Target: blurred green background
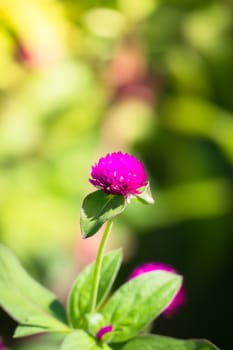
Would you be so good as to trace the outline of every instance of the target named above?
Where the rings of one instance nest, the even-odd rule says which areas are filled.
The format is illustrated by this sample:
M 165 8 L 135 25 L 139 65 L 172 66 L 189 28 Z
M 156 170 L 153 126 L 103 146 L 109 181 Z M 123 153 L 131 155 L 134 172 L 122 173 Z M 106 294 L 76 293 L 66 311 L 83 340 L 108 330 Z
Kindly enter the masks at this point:
M 207 338 L 223 349 L 233 349 L 232 333 L 233 293 L 232 271 L 233 185 L 233 0 L 104 0 L 0 0 L 0 240 L 14 251 L 32 275 L 55 292 L 65 304 L 69 288 L 78 272 L 94 258 L 99 235 L 84 241 L 80 239 L 79 212 L 82 200 L 87 193 L 94 190 L 88 182 L 90 165 L 105 153 L 120 150 L 134 154 L 143 161 L 148 171 L 156 204 L 150 207 L 132 204 L 116 222 L 110 247 L 124 246 L 125 262 L 117 282 L 122 283 L 135 265 L 143 262 L 160 261 L 171 265 L 184 276 L 188 303 L 170 319 L 160 318 L 154 323 L 153 332 L 183 338 Z M 37 350 L 56 349 L 57 338 L 43 337 L 13 341 L 14 322 L 1 310 L 0 315 L 0 334 L 11 349 Z

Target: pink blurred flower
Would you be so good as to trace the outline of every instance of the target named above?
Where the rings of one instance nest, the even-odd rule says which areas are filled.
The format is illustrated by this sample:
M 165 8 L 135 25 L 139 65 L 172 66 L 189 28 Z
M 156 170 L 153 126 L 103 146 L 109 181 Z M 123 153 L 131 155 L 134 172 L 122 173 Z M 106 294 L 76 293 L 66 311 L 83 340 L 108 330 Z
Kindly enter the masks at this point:
M 18 62 L 23 63 L 23 64 L 29 68 L 34 69 L 43 69 L 48 68 L 57 63 L 59 59 L 60 53 L 59 53 L 57 48 L 51 46 L 50 44 L 49 49 L 40 49 L 40 47 L 36 45 L 34 46 L 27 44 L 28 43 L 18 41 L 16 44 L 16 51 L 15 56 Z
M 5 347 L 1 338 L 0 339 L 0 350 L 4 350 L 5 348 Z
M 95 187 L 103 191 L 108 194 L 119 195 L 125 196 L 127 198 L 141 193 L 140 188 L 148 184 L 147 175 L 144 168 L 143 164 L 135 157 L 126 153 L 118 152 L 113 152 L 115 153 L 108 154 L 104 157 L 100 158 L 97 164 L 93 165 L 91 169 L 91 177 L 89 180 Z
M 129 278 L 130 279 L 136 278 L 142 274 L 147 273 L 153 271 L 165 271 L 177 274 L 177 271 L 172 267 L 168 265 L 161 263 L 145 263 L 135 268 L 130 275 Z M 163 312 L 163 315 L 168 318 L 172 316 L 177 309 L 185 304 L 186 298 L 185 294 L 184 285 L 182 285 L 173 299 Z

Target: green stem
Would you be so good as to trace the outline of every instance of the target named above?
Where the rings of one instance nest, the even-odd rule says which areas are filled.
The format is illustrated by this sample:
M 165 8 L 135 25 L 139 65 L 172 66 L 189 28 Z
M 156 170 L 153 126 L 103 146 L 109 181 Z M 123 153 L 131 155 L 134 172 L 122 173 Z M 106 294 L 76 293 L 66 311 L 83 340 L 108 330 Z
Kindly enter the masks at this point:
M 99 285 L 101 270 L 102 266 L 104 249 L 106 245 L 106 243 L 112 227 L 112 220 L 109 220 L 106 225 L 101 241 L 99 247 L 97 255 L 94 273 L 93 283 L 92 296 L 91 301 L 92 299 L 91 308 L 91 312 L 94 312 L 96 307 L 97 297 L 97 296 Z

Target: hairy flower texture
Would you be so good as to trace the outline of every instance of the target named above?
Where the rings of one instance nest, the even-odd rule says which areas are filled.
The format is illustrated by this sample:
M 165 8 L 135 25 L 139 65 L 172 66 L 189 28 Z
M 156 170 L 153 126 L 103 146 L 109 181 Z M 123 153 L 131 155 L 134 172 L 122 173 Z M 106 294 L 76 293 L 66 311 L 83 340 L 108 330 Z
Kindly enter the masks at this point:
M 106 333 L 108 333 L 112 332 L 113 329 L 112 325 L 109 325 L 105 326 L 101 328 L 100 329 L 97 333 L 96 337 L 97 337 L 98 340 L 101 340 Z
M 145 263 L 135 268 L 132 272 L 129 277 L 129 279 L 135 278 L 141 275 L 142 274 L 147 273 L 153 271 L 165 271 L 177 274 L 177 271 L 172 267 L 168 265 L 161 263 Z M 172 316 L 177 309 L 183 305 L 184 305 L 186 299 L 185 294 L 184 285 L 182 285 L 173 299 L 166 308 L 163 312 L 163 315 L 168 318 Z
M 147 175 L 144 168 L 143 164 L 135 157 L 126 153 L 118 152 L 113 152 L 115 153 L 108 154 L 104 157 L 100 158 L 97 164 L 93 165 L 91 169 L 91 178 L 88 180 L 97 188 L 108 194 L 117 195 L 121 195 L 127 198 L 131 196 L 137 195 L 141 193 L 140 189 L 148 184 Z

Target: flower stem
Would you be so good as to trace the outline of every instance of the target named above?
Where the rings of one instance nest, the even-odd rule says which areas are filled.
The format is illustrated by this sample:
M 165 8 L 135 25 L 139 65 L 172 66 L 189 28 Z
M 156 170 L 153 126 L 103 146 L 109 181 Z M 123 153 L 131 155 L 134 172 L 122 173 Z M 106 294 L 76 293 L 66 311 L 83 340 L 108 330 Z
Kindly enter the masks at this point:
M 109 220 L 106 225 L 101 241 L 99 247 L 96 260 L 94 274 L 93 283 L 92 296 L 91 301 L 92 299 L 91 306 L 91 312 L 94 312 L 96 307 L 97 297 L 100 279 L 101 270 L 102 266 L 104 249 L 106 245 L 106 243 L 112 227 L 112 220 Z

